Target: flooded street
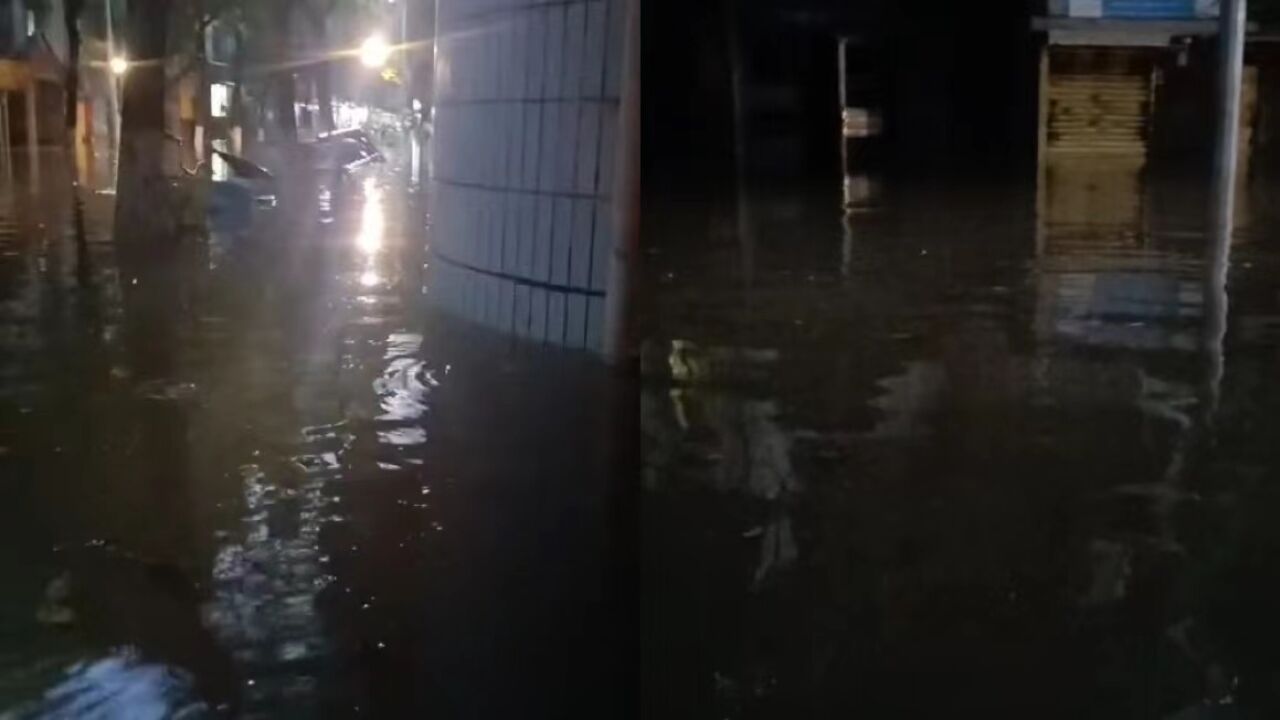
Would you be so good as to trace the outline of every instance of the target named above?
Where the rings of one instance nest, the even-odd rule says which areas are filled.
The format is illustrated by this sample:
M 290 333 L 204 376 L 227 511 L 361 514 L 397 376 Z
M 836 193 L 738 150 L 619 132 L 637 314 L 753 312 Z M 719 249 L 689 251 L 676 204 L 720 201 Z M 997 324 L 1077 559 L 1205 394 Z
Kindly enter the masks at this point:
M 1280 666 L 1275 657 L 1280 557 L 1276 371 L 1280 348 L 1280 254 L 1267 187 L 1255 182 L 1239 199 L 1224 295 L 1210 263 L 1215 240 L 1206 232 L 1207 181 L 1161 175 L 1138 164 L 1063 161 L 1028 185 L 939 177 L 927 183 L 883 182 L 871 201 L 845 216 L 838 188 L 757 194 L 752 210 L 755 244 L 738 244 L 732 202 L 719 209 L 695 201 L 646 204 L 642 510 L 645 698 L 650 717 L 952 717 L 1123 718 L 1274 717 L 1280 714 Z
M 111 196 L 84 191 L 77 205 L 65 180 L 47 172 L 37 202 L 20 183 L 0 190 L 0 476 L 7 498 L 0 508 L 0 717 L 518 717 L 620 716 L 632 700 L 624 613 L 633 591 L 626 573 L 630 534 L 621 516 L 620 432 L 630 405 L 616 379 L 589 357 L 519 343 L 445 320 L 423 304 L 430 288 L 419 198 L 400 167 L 388 167 L 340 193 L 321 195 L 319 208 L 296 223 L 267 215 L 246 232 L 177 241 L 160 252 L 137 253 L 111 237 Z

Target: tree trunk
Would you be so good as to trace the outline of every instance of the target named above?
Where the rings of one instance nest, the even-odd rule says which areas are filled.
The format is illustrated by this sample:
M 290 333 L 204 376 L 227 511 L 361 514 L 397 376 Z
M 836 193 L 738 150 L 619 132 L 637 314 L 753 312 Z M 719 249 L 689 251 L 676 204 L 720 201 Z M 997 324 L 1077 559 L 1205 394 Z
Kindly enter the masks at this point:
M 296 113 L 296 81 L 292 71 L 287 71 L 275 77 L 274 84 L 275 110 L 275 126 L 279 141 L 286 143 L 297 143 L 298 131 Z
M 333 131 L 335 127 L 332 97 L 332 70 L 328 60 L 321 60 L 314 65 L 312 70 L 315 83 L 319 115 L 319 130 L 323 132 Z M 308 2 L 303 4 L 311 23 L 313 32 L 313 40 L 321 55 L 327 57 L 329 49 L 327 39 L 327 13 L 318 10 Z
M 74 132 L 77 122 L 78 85 L 79 77 L 78 71 L 81 46 L 81 36 L 78 23 L 79 17 L 83 9 L 84 0 L 66 0 L 64 8 L 64 21 L 68 39 L 68 59 L 66 75 L 65 100 L 65 123 L 70 135 L 74 137 Z
M 251 141 L 252 134 L 248 117 L 244 110 L 244 90 L 245 36 L 243 28 L 237 25 L 235 32 L 235 54 L 231 64 L 231 81 L 232 85 L 228 120 L 231 127 L 239 127 L 241 131 L 241 140 L 244 146 L 238 150 L 243 154 Z
M 314 68 L 319 110 L 319 126 L 321 131 L 329 132 L 335 130 L 335 124 L 332 97 L 332 76 L 330 64 L 326 61 L 317 64 Z
M 291 48 L 292 40 L 290 34 L 293 2 L 277 1 L 276 8 L 276 32 L 280 33 L 281 40 L 275 44 L 278 62 L 284 69 L 274 78 L 275 124 L 279 142 L 297 143 L 296 94 L 295 72 L 292 66 Z
M 211 120 L 211 113 L 209 97 L 209 65 L 206 52 L 205 37 L 209 25 L 202 16 L 197 25 L 195 44 L 197 61 L 196 76 L 196 90 L 194 94 L 194 118 L 196 127 L 200 128 L 199 147 L 192 146 L 193 162 L 203 159 L 207 162 L 210 157 L 212 145 Z M 200 7 L 203 11 L 203 1 Z
M 131 0 L 128 13 L 128 48 L 131 65 L 124 79 L 115 233 L 118 242 L 152 241 L 172 234 L 176 229 L 178 211 L 174 208 L 168 180 L 164 175 L 165 135 L 165 59 L 170 0 Z

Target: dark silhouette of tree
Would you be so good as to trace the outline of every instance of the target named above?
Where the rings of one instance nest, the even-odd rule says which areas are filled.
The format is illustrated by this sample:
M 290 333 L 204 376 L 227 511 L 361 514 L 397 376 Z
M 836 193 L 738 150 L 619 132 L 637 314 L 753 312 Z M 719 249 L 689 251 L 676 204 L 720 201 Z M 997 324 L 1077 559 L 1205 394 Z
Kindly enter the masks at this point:
M 81 46 L 81 35 L 79 27 L 79 19 L 85 4 L 85 0 L 65 0 L 64 9 L 64 22 L 68 40 L 68 60 L 66 74 L 65 101 L 65 121 L 68 133 L 73 135 L 77 121 L 77 106 L 79 90 L 79 62 Z
M 312 68 L 311 72 L 316 85 L 317 100 L 319 108 L 319 124 L 321 130 L 332 131 L 335 127 L 332 99 L 332 73 L 330 60 L 322 58 Z M 300 5 L 304 15 L 308 20 L 315 44 L 322 49 L 327 49 L 328 31 L 328 20 L 339 4 L 339 0 L 303 0 Z
M 165 96 L 166 82 L 164 63 L 167 54 L 168 24 L 172 0 L 130 0 L 127 18 L 127 44 L 131 65 L 124 79 L 117 191 L 116 241 L 152 240 L 171 235 L 177 229 L 177 215 L 164 166 L 165 144 Z

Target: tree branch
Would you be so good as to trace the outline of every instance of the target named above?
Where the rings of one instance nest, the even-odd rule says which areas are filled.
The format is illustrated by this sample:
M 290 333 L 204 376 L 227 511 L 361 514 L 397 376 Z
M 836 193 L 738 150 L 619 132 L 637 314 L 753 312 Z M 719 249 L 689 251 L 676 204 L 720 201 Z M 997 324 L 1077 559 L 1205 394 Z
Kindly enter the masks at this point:
M 205 59 L 203 47 L 204 34 L 211 25 L 220 19 L 230 8 L 230 3 L 222 3 L 212 12 L 206 13 L 197 21 L 194 35 L 197 49 L 187 60 L 186 64 L 176 73 L 172 75 L 166 75 L 165 82 L 166 87 L 171 87 L 196 70 L 198 64 Z

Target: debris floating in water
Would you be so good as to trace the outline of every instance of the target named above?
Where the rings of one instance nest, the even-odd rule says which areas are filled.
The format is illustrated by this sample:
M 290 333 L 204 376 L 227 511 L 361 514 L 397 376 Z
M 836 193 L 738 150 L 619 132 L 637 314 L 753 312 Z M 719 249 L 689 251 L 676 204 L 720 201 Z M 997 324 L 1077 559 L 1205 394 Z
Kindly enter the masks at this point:
M 183 401 L 190 400 L 196 397 L 198 393 L 198 388 L 194 383 L 186 382 L 176 382 L 159 379 L 140 384 L 137 389 L 137 393 L 144 398 L 160 401 Z
M 73 624 L 76 619 L 76 613 L 67 604 L 71 596 L 72 590 L 71 576 L 69 572 L 64 572 L 51 580 L 46 587 L 44 595 L 44 600 L 36 612 L 36 619 L 40 624 L 52 626 L 67 626 Z

